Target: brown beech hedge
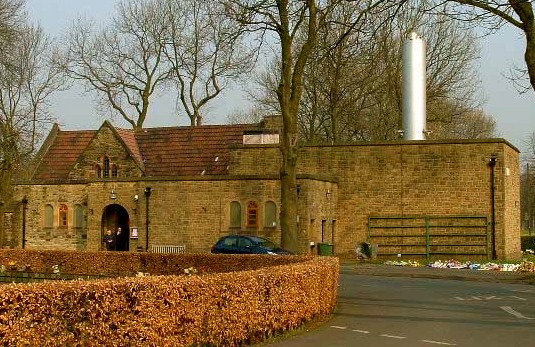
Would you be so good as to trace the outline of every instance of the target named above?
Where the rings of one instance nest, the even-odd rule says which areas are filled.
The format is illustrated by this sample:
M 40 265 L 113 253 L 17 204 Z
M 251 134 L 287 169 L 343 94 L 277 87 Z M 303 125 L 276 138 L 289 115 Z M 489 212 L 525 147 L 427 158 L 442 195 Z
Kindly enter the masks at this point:
M 58 266 L 60 272 L 68 274 L 117 276 L 130 276 L 140 272 L 147 272 L 153 275 L 183 274 L 183 270 L 190 267 L 195 267 L 201 274 L 256 269 L 267 266 L 280 265 L 303 261 L 307 258 L 299 257 L 273 256 L 274 257 L 256 256 L 252 255 L 247 257 L 232 255 L 204 254 L 160 254 L 156 253 L 104 252 L 52 251 L 22 250 L 18 249 L 8 250 L 0 250 L 0 266 L 20 271 L 53 273 L 52 266 Z
M 131 276 L 91 281 L 67 281 L 26 284 L 0 285 L 0 341 L 5 346 L 237 346 L 264 339 L 274 334 L 294 328 L 312 319 L 330 315 L 336 306 L 339 266 L 338 259 L 333 257 L 237 256 L 204 254 L 166 255 L 135 253 L 118 253 L 0 251 L 0 265 L 13 267 L 19 264 L 35 271 L 49 270 L 54 265 L 59 265 L 62 273 L 87 273 L 90 267 L 97 267 L 96 273 Z M 196 275 L 185 275 L 183 270 L 190 268 L 197 270 Z M 135 272 L 143 272 L 151 275 L 132 277 Z M 93 259 L 92 264 L 81 264 L 81 260 Z

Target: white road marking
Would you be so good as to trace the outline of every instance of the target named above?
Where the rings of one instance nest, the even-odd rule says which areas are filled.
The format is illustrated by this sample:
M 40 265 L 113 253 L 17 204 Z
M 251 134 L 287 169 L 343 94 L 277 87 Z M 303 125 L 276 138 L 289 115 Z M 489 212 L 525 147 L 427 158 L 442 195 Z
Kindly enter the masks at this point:
M 514 292 L 527 293 L 535 293 L 535 290 L 527 289 L 525 290 L 510 290 Z
M 523 301 L 527 301 L 527 299 L 521 297 L 515 296 L 510 296 L 510 298 L 512 298 Z
M 432 344 L 438 345 L 451 346 L 456 346 L 456 344 L 452 343 L 444 342 L 429 340 L 421 340 L 421 342 Z
M 331 328 L 333 328 L 343 330 L 347 329 L 347 327 L 337 326 L 331 326 Z
M 420 342 L 437 345 L 448 346 L 458 346 L 454 343 L 451 343 L 447 342 L 430 340 L 420 340 Z M 401 340 L 403 339 L 407 339 L 408 338 L 404 336 L 385 334 L 381 334 L 378 336 L 389 338 Z M 370 334 L 370 331 L 364 330 L 355 329 L 351 329 L 352 333 L 353 332 L 364 334 Z M 347 326 L 338 326 L 332 325 L 331 328 L 342 330 L 347 330 Z
M 512 295 L 510 296 L 504 296 L 502 297 L 491 295 L 487 296 L 477 296 L 461 297 L 457 296 L 453 298 L 462 301 L 481 301 L 502 300 L 509 300 L 524 301 L 528 301 L 526 300 L 528 299 L 517 296 Z
M 531 320 L 535 319 L 535 318 L 527 317 L 512 308 L 513 307 L 507 306 L 501 306 L 500 308 L 506 312 L 518 318 Z
M 379 336 L 384 337 L 398 339 L 406 339 L 407 337 L 402 336 L 390 335 L 386 334 L 382 334 Z
M 466 301 L 471 301 L 473 300 L 480 301 L 484 300 L 480 297 L 476 296 L 472 296 L 465 298 L 457 296 L 455 297 L 457 300 Z

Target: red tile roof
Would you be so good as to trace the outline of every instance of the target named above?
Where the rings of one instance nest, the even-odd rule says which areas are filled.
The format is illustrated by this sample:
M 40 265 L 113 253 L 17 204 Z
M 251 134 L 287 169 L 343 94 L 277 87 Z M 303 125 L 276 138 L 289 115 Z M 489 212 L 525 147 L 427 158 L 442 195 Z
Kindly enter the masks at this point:
M 34 179 L 45 180 L 55 180 L 68 178 L 69 173 L 80 156 L 96 134 L 96 131 L 59 131 L 52 144 L 42 159 L 34 175 Z
M 147 176 L 170 176 L 193 175 L 219 175 L 228 173 L 229 149 L 231 145 L 242 143 L 244 131 L 256 129 L 256 125 L 227 125 L 222 126 L 181 127 L 167 128 L 157 128 L 145 129 L 136 136 L 140 150 L 143 155 Z
M 114 128 L 120 138 L 129 152 L 145 171 L 145 176 L 160 177 L 212 175 L 220 175 L 228 173 L 230 146 L 243 143 L 243 132 L 258 130 L 258 125 L 253 124 L 245 125 L 209 125 L 197 127 L 172 127 L 148 128 L 138 132 L 126 129 Z M 44 155 L 39 166 L 35 172 L 34 179 L 41 180 L 65 180 L 69 178 L 69 173 L 77 161 L 98 131 L 59 131 L 48 150 Z
M 115 128 L 118 134 L 119 135 L 134 158 L 142 167 L 143 165 L 143 158 L 139 149 L 139 147 L 137 141 L 135 137 L 135 133 L 132 130 L 126 129 Z

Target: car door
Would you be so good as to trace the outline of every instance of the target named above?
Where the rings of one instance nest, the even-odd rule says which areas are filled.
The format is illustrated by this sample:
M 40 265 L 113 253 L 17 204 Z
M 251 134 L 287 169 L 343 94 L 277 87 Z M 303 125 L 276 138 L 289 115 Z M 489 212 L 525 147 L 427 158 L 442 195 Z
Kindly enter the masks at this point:
M 239 237 L 239 245 L 238 243 L 239 252 L 242 254 L 250 254 L 255 253 L 254 246 L 253 242 L 247 237 L 242 237 Z
M 223 239 L 219 248 L 220 253 L 233 254 L 238 253 L 238 236 L 228 236 Z

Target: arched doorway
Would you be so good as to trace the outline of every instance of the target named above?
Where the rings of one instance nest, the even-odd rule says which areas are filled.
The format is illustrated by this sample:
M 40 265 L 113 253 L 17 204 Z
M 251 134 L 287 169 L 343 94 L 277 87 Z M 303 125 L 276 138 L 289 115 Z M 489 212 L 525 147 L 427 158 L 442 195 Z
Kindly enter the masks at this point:
M 130 228 L 129 223 L 129 215 L 125 208 L 118 204 L 113 204 L 106 207 L 103 212 L 101 223 L 101 240 L 103 240 L 104 233 L 108 230 L 111 230 L 114 236 L 115 242 L 113 246 L 113 250 L 120 251 L 129 251 L 129 232 Z M 117 233 L 120 227 L 121 232 Z M 103 244 L 103 249 L 105 249 Z

